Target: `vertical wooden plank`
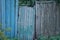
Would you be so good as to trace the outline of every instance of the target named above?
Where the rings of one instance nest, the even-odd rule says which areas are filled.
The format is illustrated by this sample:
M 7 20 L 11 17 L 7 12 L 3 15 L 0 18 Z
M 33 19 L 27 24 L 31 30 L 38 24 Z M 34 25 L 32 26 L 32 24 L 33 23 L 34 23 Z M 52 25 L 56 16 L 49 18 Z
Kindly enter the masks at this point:
M 24 9 L 25 11 L 24 7 L 20 7 L 19 10 L 19 15 L 18 26 L 18 31 L 20 32 L 19 36 L 20 34 L 20 40 L 24 40 L 24 36 L 23 38 L 24 33 L 23 35 L 24 29 L 24 17 L 25 13 Z M 19 29 L 20 27 L 20 31 Z
M 10 5 L 10 0 L 5 0 L 5 4 L 6 2 L 5 7 L 5 26 L 6 24 L 5 29 L 7 29 L 11 27 L 10 24 L 10 13 L 11 15 L 10 11 L 11 13 L 10 8 L 11 8 Z M 6 31 L 6 36 L 10 37 L 10 35 L 11 35 L 9 31 Z
M 15 37 L 17 37 L 18 33 L 17 34 L 18 30 L 17 32 L 18 24 L 17 26 L 18 22 L 17 24 L 18 20 L 18 17 L 19 19 L 18 14 L 19 14 L 18 11 L 18 0 L 13 1 L 15 2 L 15 11 L 16 9 L 15 14 Z
M 60 22 L 59 24 L 60 20 L 60 4 L 56 6 L 57 10 L 57 29 L 56 33 L 59 34 L 60 34 Z
M 36 4 L 36 34 L 38 34 L 37 37 L 41 32 L 41 11 L 42 13 L 40 6 L 40 4 L 37 4 L 37 1 Z M 40 27 L 39 28 L 39 26 L 40 26 Z M 40 29 L 40 30 L 39 31 L 39 29 Z
M 2 0 L 0 0 L 0 22 L 2 25 Z
M 15 18 L 14 7 L 14 0 L 10 0 L 11 2 L 10 4 L 11 6 L 10 10 L 11 8 L 10 12 L 11 10 L 11 20 L 10 18 L 11 24 L 11 38 L 15 37 Z
M 5 29 L 5 0 L 2 0 L 2 29 Z M 4 32 L 5 32 L 5 31 L 4 30 Z

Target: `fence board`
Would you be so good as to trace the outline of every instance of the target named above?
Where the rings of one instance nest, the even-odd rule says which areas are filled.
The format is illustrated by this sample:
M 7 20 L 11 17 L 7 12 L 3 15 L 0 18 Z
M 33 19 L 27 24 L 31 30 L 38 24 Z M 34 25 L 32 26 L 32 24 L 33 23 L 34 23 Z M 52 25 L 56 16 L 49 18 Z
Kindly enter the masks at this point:
M 34 9 L 30 7 L 24 6 L 23 6 L 19 8 L 19 16 L 18 27 L 20 27 L 19 31 L 20 29 L 19 33 L 20 31 L 20 39 L 23 40 L 33 40 L 34 30 L 34 20 L 35 14 L 34 16 L 35 12 Z
M 47 3 L 42 1 L 43 2 L 36 2 L 36 30 L 37 36 L 42 35 L 46 36 L 51 35 L 56 35 L 57 33 L 57 28 L 60 26 L 56 26 L 60 24 L 56 21 L 60 19 L 59 18 L 58 16 L 60 14 L 56 12 L 58 11 L 59 12 L 59 10 L 57 10 L 57 7 L 55 2 L 50 2 L 52 1 L 48 2 L 47 0 Z M 59 27 L 59 29 L 60 29 L 60 28 Z M 59 32 L 58 33 L 59 35 Z

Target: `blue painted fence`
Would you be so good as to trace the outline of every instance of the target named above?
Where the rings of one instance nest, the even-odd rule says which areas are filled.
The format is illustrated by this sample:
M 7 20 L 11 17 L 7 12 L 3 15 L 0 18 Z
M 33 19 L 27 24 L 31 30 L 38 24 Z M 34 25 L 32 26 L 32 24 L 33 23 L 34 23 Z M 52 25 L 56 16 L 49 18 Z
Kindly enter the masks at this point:
M 34 21 L 35 13 L 35 9 L 31 7 L 24 6 L 20 6 L 19 9 L 19 13 L 18 26 L 20 34 L 20 39 L 23 40 L 33 40 L 34 32 Z
M 5 34 L 10 37 L 12 38 L 13 37 L 17 36 L 17 27 L 16 29 L 17 25 L 17 21 L 18 9 L 18 0 L 0 0 L 0 23 L 2 23 L 2 27 L 3 29 L 10 28 L 11 28 L 11 32 L 9 32 L 5 31 Z M 16 2 L 16 3 L 15 4 L 15 2 Z
M 2 28 L 5 29 L 7 28 L 11 28 L 11 32 L 4 31 L 6 36 L 11 37 L 11 38 L 16 37 L 20 38 L 20 40 L 33 40 L 34 30 L 34 22 L 35 12 L 34 8 L 25 6 L 20 6 L 19 9 L 19 18 L 18 15 L 18 0 L 0 0 L 0 23 L 2 23 Z

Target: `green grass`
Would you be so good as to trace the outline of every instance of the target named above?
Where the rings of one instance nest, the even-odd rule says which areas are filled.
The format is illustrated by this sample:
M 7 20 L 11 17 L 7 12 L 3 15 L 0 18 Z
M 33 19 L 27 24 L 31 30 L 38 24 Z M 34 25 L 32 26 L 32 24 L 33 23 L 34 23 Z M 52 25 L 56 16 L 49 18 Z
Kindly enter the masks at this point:
M 41 36 L 37 39 L 40 40 L 60 40 L 60 35 L 55 35 L 57 36 L 50 36 L 49 38 L 44 36 Z

